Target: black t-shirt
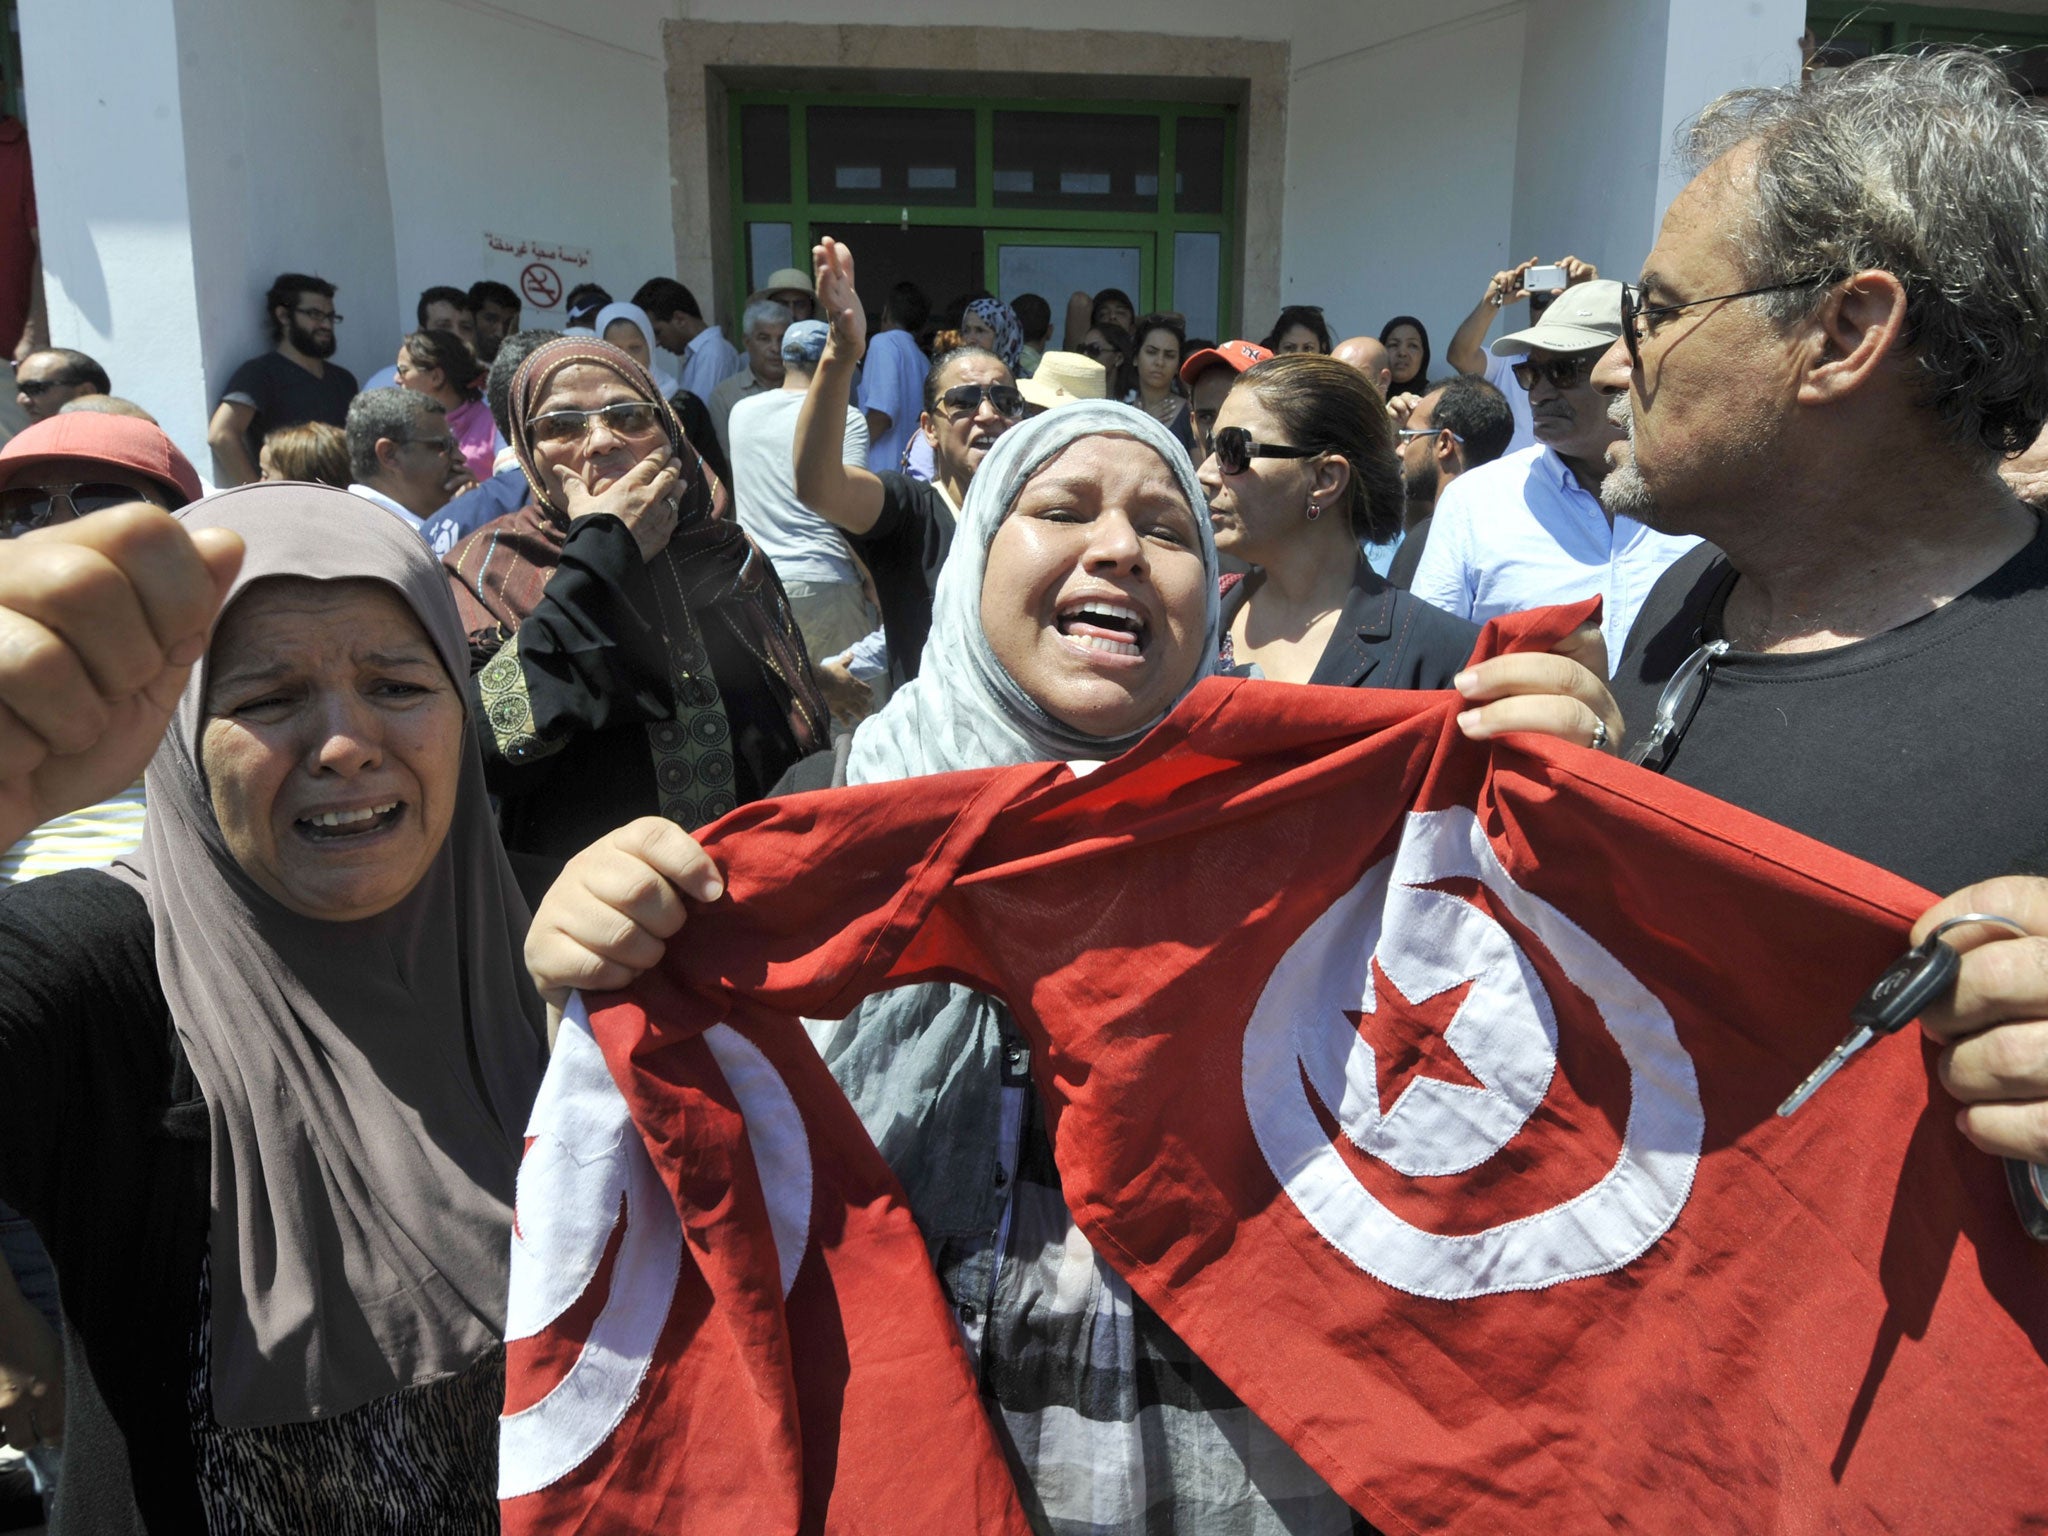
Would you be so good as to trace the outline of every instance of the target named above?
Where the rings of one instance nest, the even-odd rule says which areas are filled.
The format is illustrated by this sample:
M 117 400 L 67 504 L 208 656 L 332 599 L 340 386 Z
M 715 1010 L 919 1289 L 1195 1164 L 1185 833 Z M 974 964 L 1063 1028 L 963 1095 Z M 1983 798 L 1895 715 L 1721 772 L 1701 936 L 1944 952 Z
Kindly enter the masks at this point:
M 935 485 L 893 471 L 878 474 L 883 490 L 883 505 L 877 520 L 866 534 L 849 536 L 851 544 L 873 575 L 889 652 L 891 681 L 898 685 L 916 676 L 931 622 L 933 592 L 952 540 L 956 520 L 951 507 Z
M 0 1196 L 30 1218 L 55 1262 L 67 1328 L 65 1468 L 53 1528 L 102 1534 L 204 1530 L 187 1410 L 191 1340 L 210 1216 L 210 1129 L 206 1106 L 173 1027 L 157 972 L 153 925 L 141 895 L 102 871 L 78 870 L 0 888 Z
M 2048 874 L 2048 799 L 2040 787 L 2048 737 L 2048 532 L 2038 532 L 2030 544 L 1977 586 L 1931 614 L 1879 636 L 1834 649 L 1802 654 L 1728 653 L 1713 664 L 1697 708 L 1666 766 L 1667 775 L 1906 877 L 1941 895 L 2001 873 Z M 1663 685 L 1705 639 L 1717 639 L 1735 572 L 1719 551 L 1703 545 L 1667 569 L 1641 609 L 1612 685 L 1633 742 L 1649 732 Z
M 253 405 L 255 413 L 247 434 L 253 459 L 271 430 L 312 421 L 344 427 L 348 407 L 359 387 L 352 373 L 330 361 L 325 363 L 323 374 L 317 378 L 279 352 L 270 351 L 246 361 L 236 369 L 223 393 L 223 401 Z

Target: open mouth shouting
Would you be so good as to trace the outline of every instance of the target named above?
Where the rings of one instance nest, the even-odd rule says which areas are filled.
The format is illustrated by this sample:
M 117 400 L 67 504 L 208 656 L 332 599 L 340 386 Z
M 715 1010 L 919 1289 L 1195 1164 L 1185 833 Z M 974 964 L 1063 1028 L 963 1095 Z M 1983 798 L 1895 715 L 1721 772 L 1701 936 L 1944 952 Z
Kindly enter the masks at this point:
M 373 836 L 395 826 L 405 813 L 406 807 L 403 801 L 395 800 L 353 808 L 340 808 L 311 813 L 294 820 L 294 831 L 307 842 L 326 845 L 342 845 Z
M 1055 619 L 1058 632 L 1075 646 L 1105 657 L 1137 659 L 1142 656 L 1151 626 L 1141 610 L 1119 599 L 1099 596 L 1074 597 L 1061 604 Z

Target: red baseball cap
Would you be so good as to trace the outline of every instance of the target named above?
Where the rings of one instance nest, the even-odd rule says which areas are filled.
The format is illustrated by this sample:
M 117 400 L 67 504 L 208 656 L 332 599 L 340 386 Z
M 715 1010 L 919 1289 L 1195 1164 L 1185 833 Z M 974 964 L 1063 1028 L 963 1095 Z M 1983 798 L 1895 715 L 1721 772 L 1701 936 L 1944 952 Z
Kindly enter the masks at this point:
M 128 470 L 158 483 L 178 507 L 200 500 L 204 491 L 193 465 L 159 427 L 139 418 L 92 412 L 65 412 L 29 425 L 0 448 L 0 488 L 19 482 L 43 463 L 66 459 L 96 460 Z
M 1275 355 L 1264 347 L 1246 340 L 1237 339 L 1197 352 L 1183 362 L 1178 373 L 1182 384 L 1192 385 L 1197 377 L 1214 364 L 1226 365 L 1239 374 Z

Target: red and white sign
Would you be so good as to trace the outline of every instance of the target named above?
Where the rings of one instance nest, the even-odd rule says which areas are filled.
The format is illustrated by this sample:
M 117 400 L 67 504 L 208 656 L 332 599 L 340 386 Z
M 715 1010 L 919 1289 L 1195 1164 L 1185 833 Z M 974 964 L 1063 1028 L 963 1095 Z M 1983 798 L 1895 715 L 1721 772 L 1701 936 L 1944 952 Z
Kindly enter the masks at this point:
M 593 254 L 589 248 L 534 237 L 516 236 L 486 231 L 483 236 L 481 277 L 503 282 L 520 294 L 526 312 L 522 322 L 530 326 L 558 322 L 566 292 L 591 277 Z
M 1996 1164 L 1961 1141 L 1920 1039 L 1881 1041 L 1791 1120 L 1774 1107 L 1841 1036 L 1850 1005 L 1932 898 L 1903 881 L 1639 769 L 1532 737 L 1479 746 L 1457 732 L 1455 697 L 1211 680 L 1137 749 L 1083 777 L 1054 764 L 853 789 L 743 807 L 704 835 L 729 895 L 696 913 L 663 970 L 593 1012 L 593 1032 L 688 1235 L 699 1211 L 757 1205 L 758 1163 L 682 1137 L 718 1025 L 773 1053 L 813 1141 L 810 1240 L 842 1287 L 867 1264 L 901 1276 L 904 1250 L 854 1240 L 851 1197 L 825 1171 L 856 1165 L 821 1090 L 796 1089 L 800 1016 L 839 1018 L 863 995 L 912 980 L 947 978 L 1006 997 L 1029 1036 L 1067 1201 L 1092 1246 L 1252 1408 L 1383 1532 L 1998 1531 L 2048 1524 L 2039 1430 L 2048 1415 L 2048 1253 L 2022 1235 Z M 700 1398 L 655 1387 L 653 1374 L 611 1440 L 670 1446 L 679 1469 L 699 1453 Z M 697 1320 L 656 1349 L 717 1354 L 752 1313 L 705 1312 L 686 1262 L 675 1301 Z M 939 1414 L 895 1423 L 905 1457 L 957 1436 L 961 1421 Z M 753 1294 L 782 1293 L 775 1246 L 755 1244 Z M 1552 612 L 1506 626 L 1541 644 L 1577 616 Z M 874 1321 L 842 1288 L 835 1323 L 855 1342 Z M 797 1317 L 809 1257 L 786 1301 Z M 917 1327 L 939 1326 L 920 1289 Z

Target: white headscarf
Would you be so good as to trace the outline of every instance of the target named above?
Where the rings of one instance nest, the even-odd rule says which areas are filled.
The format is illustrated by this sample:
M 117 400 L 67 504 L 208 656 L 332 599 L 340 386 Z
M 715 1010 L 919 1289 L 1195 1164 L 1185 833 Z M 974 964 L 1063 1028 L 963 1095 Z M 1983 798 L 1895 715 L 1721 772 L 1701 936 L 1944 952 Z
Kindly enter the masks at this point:
M 681 388 L 678 380 L 660 366 L 660 355 L 650 317 L 642 307 L 628 302 L 614 302 L 601 309 L 595 318 L 593 333 L 602 339 L 611 325 L 618 320 L 628 320 L 640 331 L 647 349 L 649 373 L 665 398 L 674 395 Z
M 1057 720 L 1031 699 L 997 659 L 983 631 L 981 608 L 988 549 L 1031 478 L 1055 456 L 1081 438 L 1099 435 L 1127 436 L 1153 449 L 1172 470 L 1194 514 L 1208 597 L 1201 662 L 1172 701 L 1174 705 L 1215 668 L 1220 606 L 1217 589 L 1218 563 L 1203 492 L 1184 448 L 1153 416 L 1118 402 L 1086 401 L 1065 405 L 1007 430 L 989 451 L 971 483 L 955 537 L 933 596 L 933 619 L 917 677 L 900 689 L 882 711 L 857 729 L 849 755 L 848 781 L 857 784 L 949 771 L 1038 761 L 1111 758 L 1134 744 L 1158 719 L 1119 739 L 1095 738 Z

